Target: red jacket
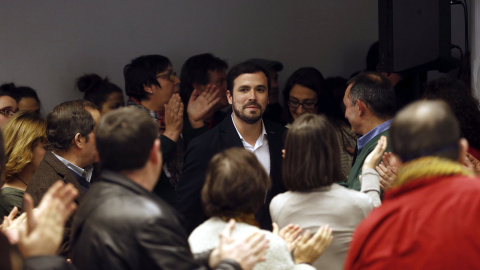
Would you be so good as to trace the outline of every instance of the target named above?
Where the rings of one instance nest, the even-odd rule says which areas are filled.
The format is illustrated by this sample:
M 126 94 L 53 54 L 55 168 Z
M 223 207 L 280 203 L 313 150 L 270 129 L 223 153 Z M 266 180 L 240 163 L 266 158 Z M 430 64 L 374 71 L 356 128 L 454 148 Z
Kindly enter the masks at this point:
M 480 179 L 463 176 L 443 176 L 424 179 L 418 179 L 385 193 L 385 197 L 382 206 L 376 209 L 356 228 L 344 268 L 346 269 L 480 269 Z

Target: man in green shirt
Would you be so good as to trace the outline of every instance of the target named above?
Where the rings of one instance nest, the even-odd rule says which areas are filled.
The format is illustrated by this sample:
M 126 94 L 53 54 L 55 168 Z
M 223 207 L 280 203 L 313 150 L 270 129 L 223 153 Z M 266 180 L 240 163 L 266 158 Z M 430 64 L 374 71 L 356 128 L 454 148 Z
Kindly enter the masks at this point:
M 352 131 L 360 136 L 357 140 L 356 156 L 354 158 L 354 162 L 347 181 L 341 184 L 351 189 L 360 190 L 361 187 L 359 177 L 364 161 L 367 156 L 375 147 L 379 138 L 383 135 L 387 137 L 387 151 L 390 151 L 388 130 L 390 127 L 395 110 L 395 96 L 393 88 L 388 79 L 378 73 L 370 72 L 362 72 L 354 77 L 348 82 L 348 86 L 343 100 L 346 108 L 345 116 L 351 124 Z

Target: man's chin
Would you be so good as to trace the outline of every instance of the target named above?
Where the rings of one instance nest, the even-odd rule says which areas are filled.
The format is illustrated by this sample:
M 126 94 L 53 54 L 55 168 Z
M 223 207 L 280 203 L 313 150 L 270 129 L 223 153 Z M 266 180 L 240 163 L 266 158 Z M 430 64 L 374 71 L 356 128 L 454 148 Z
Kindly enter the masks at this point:
M 243 121 L 249 124 L 254 124 L 258 122 L 261 118 L 261 115 L 258 115 L 254 114 L 256 115 L 242 116 L 241 118 Z

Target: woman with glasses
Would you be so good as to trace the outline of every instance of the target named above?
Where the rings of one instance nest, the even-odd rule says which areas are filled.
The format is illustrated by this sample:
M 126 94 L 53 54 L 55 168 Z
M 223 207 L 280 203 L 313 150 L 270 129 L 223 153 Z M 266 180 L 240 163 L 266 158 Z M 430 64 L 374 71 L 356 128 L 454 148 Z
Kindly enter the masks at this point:
M 101 115 L 125 105 L 123 94 L 121 89 L 116 85 L 112 83 L 106 78 L 102 79 L 99 75 L 95 74 L 88 74 L 78 78 L 76 82 L 76 86 L 78 90 L 84 93 L 83 99 L 91 102 L 95 104 L 98 108 Z
M 0 91 L 0 129 L 4 130 L 3 129 L 7 123 L 11 116 L 12 116 L 17 112 L 18 108 L 17 102 L 14 98 L 10 93 L 4 91 Z
M 284 117 L 287 123 L 288 129 L 295 120 L 307 113 L 324 114 L 335 129 L 340 149 L 341 163 L 341 167 L 343 178 L 337 181 L 345 181 L 348 177 L 350 171 L 353 158 L 354 150 L 356 146 L 356 139 L 354 135 L 351 131 L 348 122 L 345 118 L 341 108 L 334 98 L 331 92 L 326 89 L 323 75 L 316 69 L 312 67 L 304 67 L 295 71 L 288 79 L 283 92 L 284 96 L 284 108 L 288 108 L 285 112 Z
M 40 115 L 40 110 L 41 104 L 37 94 L 35 90 L 27 86 L 17 86 L 13 83 L 8 83 L 0 86 L 0 90 L 6 92 L 17 101 L 18 109 L 20 111 L 29 111 L 34 112 Z
M 46 121 L 34 112 L 22 111 L 13 116 L 4 128 L 3 132 L 5 144 L 5 154 L 6 162 L 4 171 L 5 173 L 5 182 L 1 190 L 0 203 L 0 216 L 5 216 L 12 210 L 14 206 L 18 207 L 20 214 L 23 201 L 23 195 L 32 176 L 42 160 L 44 155 L 47 141 L 46 136 Z

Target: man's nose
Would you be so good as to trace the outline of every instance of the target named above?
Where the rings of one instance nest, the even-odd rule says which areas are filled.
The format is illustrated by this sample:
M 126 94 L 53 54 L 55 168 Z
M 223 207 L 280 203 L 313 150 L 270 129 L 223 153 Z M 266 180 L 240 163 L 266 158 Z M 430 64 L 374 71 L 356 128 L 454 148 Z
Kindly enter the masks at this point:
M 249 92 L 249 97 L 248 95 L 249 100 L 256 100 L 256 91 L 252 90 Z
M 300 115 L 304 113 L 305 111 L 305 110 L 302 104 L 298 104 L 300 105 L 296 108 L 296 113 Z

